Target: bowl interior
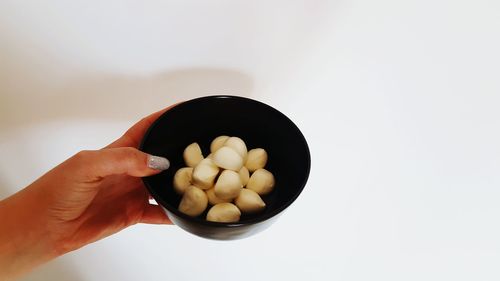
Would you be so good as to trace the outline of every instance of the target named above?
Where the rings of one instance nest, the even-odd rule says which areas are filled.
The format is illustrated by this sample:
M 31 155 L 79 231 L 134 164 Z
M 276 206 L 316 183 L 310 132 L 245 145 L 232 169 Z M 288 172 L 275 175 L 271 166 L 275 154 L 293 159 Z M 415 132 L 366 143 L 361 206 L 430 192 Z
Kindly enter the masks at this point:
M 143 140 L 140 149 L 145 152 L 155 155 L 167 157 L 171 163 L 170 169 L 154 176 L 144 178 L 144 183 L 157 202 L 178 216 L 186 219 L 198 221 L 203 224 L 222 225 L 230 224 L 214 223 L 205 221 L 206 212 L 195 219 L 181 213 L 177 210 L 181 197 L 174 190 L 172 185 L 174 173 L 179 169 L 186 166 L 182 157 L 184 148 L 194 142 L 198 142 L 205 157 L 210 153 L 209 147 L 212 140 L 216 137 L 221 135 L 238 136 L 244 140 L 249 150 L 253 148 L 264 148 L 268 153 L 268 162 L 265 168 L 274 174 L 276 183 L 273 192 L 263 197 L 267 205 L 263 212 L 253 215 L 242 215 L 239 224 L 252 223 L 262 221 L 277 214 L 293 202 L 302 190 L 308 178 L 310 167 L 310 155 L 306 141 L 299 129 L 285 115 L 265 104 L 248 98 L 229 96 L 209 96 L 188 101 L 178 105 L 163 114 L 150 128 Z

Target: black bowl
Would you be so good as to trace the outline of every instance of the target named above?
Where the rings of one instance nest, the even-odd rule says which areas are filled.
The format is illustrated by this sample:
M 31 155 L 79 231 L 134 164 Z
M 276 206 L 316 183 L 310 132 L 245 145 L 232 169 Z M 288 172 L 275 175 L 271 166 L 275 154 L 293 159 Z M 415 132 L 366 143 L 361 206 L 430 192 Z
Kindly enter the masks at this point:
M 205 238 L 228 240 L 246 237 L 265 229 L 299 196 L 307 181 L 310 169 L 310 153 L 306 140 L 295 124 L 282 113 L 268 105 L 251 99 L 234 96 L 208 96 L 187 101 L 177 105 L 160 116 L 151 126 L 143 138 L 140 149 L 149 154 L 167 157 L 171 164 L 169 169 L 157 175 L 143 178 L 144 183 L 153 197 L 163 208 L 172 222 L 191 233 Z M 206 157 L 209 153 L 209 147 L 212 140 L 221 135 L 238 136 L 244 140 L 248 148 L 264 148 L 268 153 L 268 162 L 265 168 L 274 174 L 276 183 L 274 190 L 262 198 L 266 203 L 266 209 L 260 213 L 252 215 L 243 215 L 238 223 L 218 223 L 205 220 L 206 212 L 198 217 L 190 217 L 177 210 L 181 197 L 173 190 L 173 176 L 178 169 L 186 166 L 182 158 L 184 147 L 197 141 Z

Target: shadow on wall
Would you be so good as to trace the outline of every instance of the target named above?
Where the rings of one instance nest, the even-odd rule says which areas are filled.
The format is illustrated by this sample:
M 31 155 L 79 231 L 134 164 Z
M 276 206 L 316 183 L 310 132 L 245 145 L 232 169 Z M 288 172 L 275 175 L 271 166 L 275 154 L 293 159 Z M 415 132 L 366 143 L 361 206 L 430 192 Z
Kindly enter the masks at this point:
M 20 281 L 43 281 L 47 280 L 70 281 L 82 281 L 85 279 L 75 270 L 75 266 L 70 263 L 67 259 L 63 258 L 58 259 L 53 261 L 36 269 L 32 272 L 21 278 Z
M 62 122 L 73 119 L 88 120 L 135 121 L 148 114 L 177 102 L 201 96 L 215 94 L 228 94 L 250 96 L 253 88 L 253 79 L 246 74 L 234 69 L 203 67 L 184 68 L 146 76 L 132 76 L 94 72 L 75 67 L 68 62 L 58 60 L 58 56 L 38 46 L 31 38 L 23 38 L 18 31 L 13 32 L 0 23 L 0 37 L 5 44 L 0 44 L 0 146 L 5 143 L 1 140 L 18 137 L 15 131 L 26 129 L 49 122 Z M 45 265 L 21 279 L 26 281 L 59 280 L 63 281 L 68 280 L 77 281 L 85 279 L 78 272 L 78 266 L 67 259 L 62 258 Z M 11 195 L 13 190 L 18 190 L 18 186 L 12 186 L 15 180 L 0 172 L 0 200 Z M 16 158 L 29 159 L 26 151 L 20 149 L 14 153 Z M 6 145 L 3 149 L 8 150 L 17 149 Z
M 6 181 L 6 177 L 0 173 L 0 200 L 2 200 L 11 195 L 12 195 L 12 193 L 9 188 L 10 186 L 10 184 Z
M 31 80 L 23 75 L 8 75 L 8 83 L 0 83 L 0 144 L 3 136 L 8 137 L 9 131 L 53 121 L 62 121 L 71 119 L 116 120 L 130 120 L 134 121 L 154 111 L 165 107 L 177 102 L 201 96 L 215 94 L 226 94 L 250 96 L 253 83 L 250 77 L 236 70 L 203 68 L 192 68 L 167 72 L 150 77 L 130 77 L 114 75 L 100 75 L 83 77 L 78 79 L 68 79 L 63 85 L 45 84 L 35 79 Z M 75 269 L 79 268 L 65 260 L 56 260 L 35 270 L 21 280 L 27 281 L 58 280 L 78 281 L 83 279 Z M 10 190 L 16 190 L 4 179 L 0 178 L 0 200 L 10 195 Z M 30 81 L 35 82 L 27 85 Z M 23 156 L 20 150 L 19 155 Z
M 252 89 L 252 78 L 238 71 L 225 69 L 194 68 L 168 72 L 151 77 L 128 77 L 107 75 L 72 79 L 63 86 L 45 85 L 37 85 L 36 78 L 34 84 L 28 85 L 22 84 L 31 81 L 23 76 L 10 76 L 8 83 L 0 83 L 0 133 L 8 135 L 9 130 L 35 125 L 50 121 L 62 121 L 70 119 L 95 119 L 135 120 L 153 111 L 167 106 L 176 102 L 210 94 L 229 94 L 249 96 Z M 56 260 L 35 270 L 20 280 L 27 281 L 57 280 L 64 281 L 78 281 L 83 279 L 77 272 L 77 267 L 66 260 Z M 4 179 L 0 178 L 0 200 L 12 194 L 10 190 L 16 190 Z
M 102 119 L 133 120 L 177 102 L 201 96 L 216 94 L 225 94 L 250 96 L 253 86 L 252 78 L 238 70 L 207 68 L 191 68 L 167 72 L 150 77 L 132 77 L 113 75 L 99 75 L 65 79 L 64 84 L 48 83 L 34 79 L 32 85 L 24 85 L 31 80 L 22 75 L 10 76 L 7 82 L 0 86 L 0 130 L 6 130 L 54 120 L 64 120 L 76 118 L 97 120 Z

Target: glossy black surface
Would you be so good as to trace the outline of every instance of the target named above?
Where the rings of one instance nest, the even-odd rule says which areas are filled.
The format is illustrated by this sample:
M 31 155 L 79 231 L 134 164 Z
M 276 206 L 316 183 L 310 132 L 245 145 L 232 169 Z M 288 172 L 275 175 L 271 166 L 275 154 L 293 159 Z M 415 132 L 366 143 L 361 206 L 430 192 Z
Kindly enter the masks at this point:
M 207 238 L 223 240 L 237 239 L 252 235 L 266 228 L 277 218 L 279 213 L 288 207 L 302 191 L 308 179 L 310 168 L 310 153 L 304 136 L 291 120 L 275 109 L 263 103 L 247 98 L 231 96 L 209 96 L 188 101 L 180 104 L 171 109 L 158 118 L 145 135 L 140 147 L 142 151 L 155 155 L 167 157 L 171 163 L 170 169 L 154 176 L 143 178 L 144 183 L 155 200 L 164 207 L 169 217 L 175 224 L 196 235 Z M 179 212 L 177 208 L 181 197 L 173 191 L 172 182 L 175 171 L 185 166 L 182 156 L 184 148 L 193 142 L 198 142 L 205 156 L 209 155 L 209 147 L 212 140 L 221 135 L 238 136 L 246 142 L 248 149 L 263 148 L 268 152 L 269 158 L 266 168 L 274 174 L 276 182 L 274 191 L 263 197 L 267 205 L 263 212 L 253 215 L 243 215 L 238 223 L 214 223 L 205 220 L 206 212 L 199 217 L 193 218 Z

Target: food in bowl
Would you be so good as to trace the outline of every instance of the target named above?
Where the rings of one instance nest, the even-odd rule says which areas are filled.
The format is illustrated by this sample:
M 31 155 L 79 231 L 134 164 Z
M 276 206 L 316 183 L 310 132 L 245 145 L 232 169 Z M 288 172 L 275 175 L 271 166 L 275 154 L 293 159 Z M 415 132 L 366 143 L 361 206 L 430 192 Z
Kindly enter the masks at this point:
M 263 211 L 267 206 L 261 196 L 268 194 L 274 189 L 275 181 L 273 174 L 265 168 L 268 158 L 266 150 L 262 148 L 255 148 L 248 151 L 245 143 L 241 138 L 233 136 L 219 136 L 210 143 L 210 154 L 205 158 L 202 153 L 200 145 L 196 142 L 189 145 L 184 149 L 183 156 L 184 161 L 187 166 L 176 171 L 173 180 L 173 188 L 177 193 L 183 195 L 177 210 L 191 217 L 197 217 L 204 213 L 209 205 L 211 206 L 206 215 L 206 221 L 226 223 L 239 222 L 242 213 L 253 214 Z

